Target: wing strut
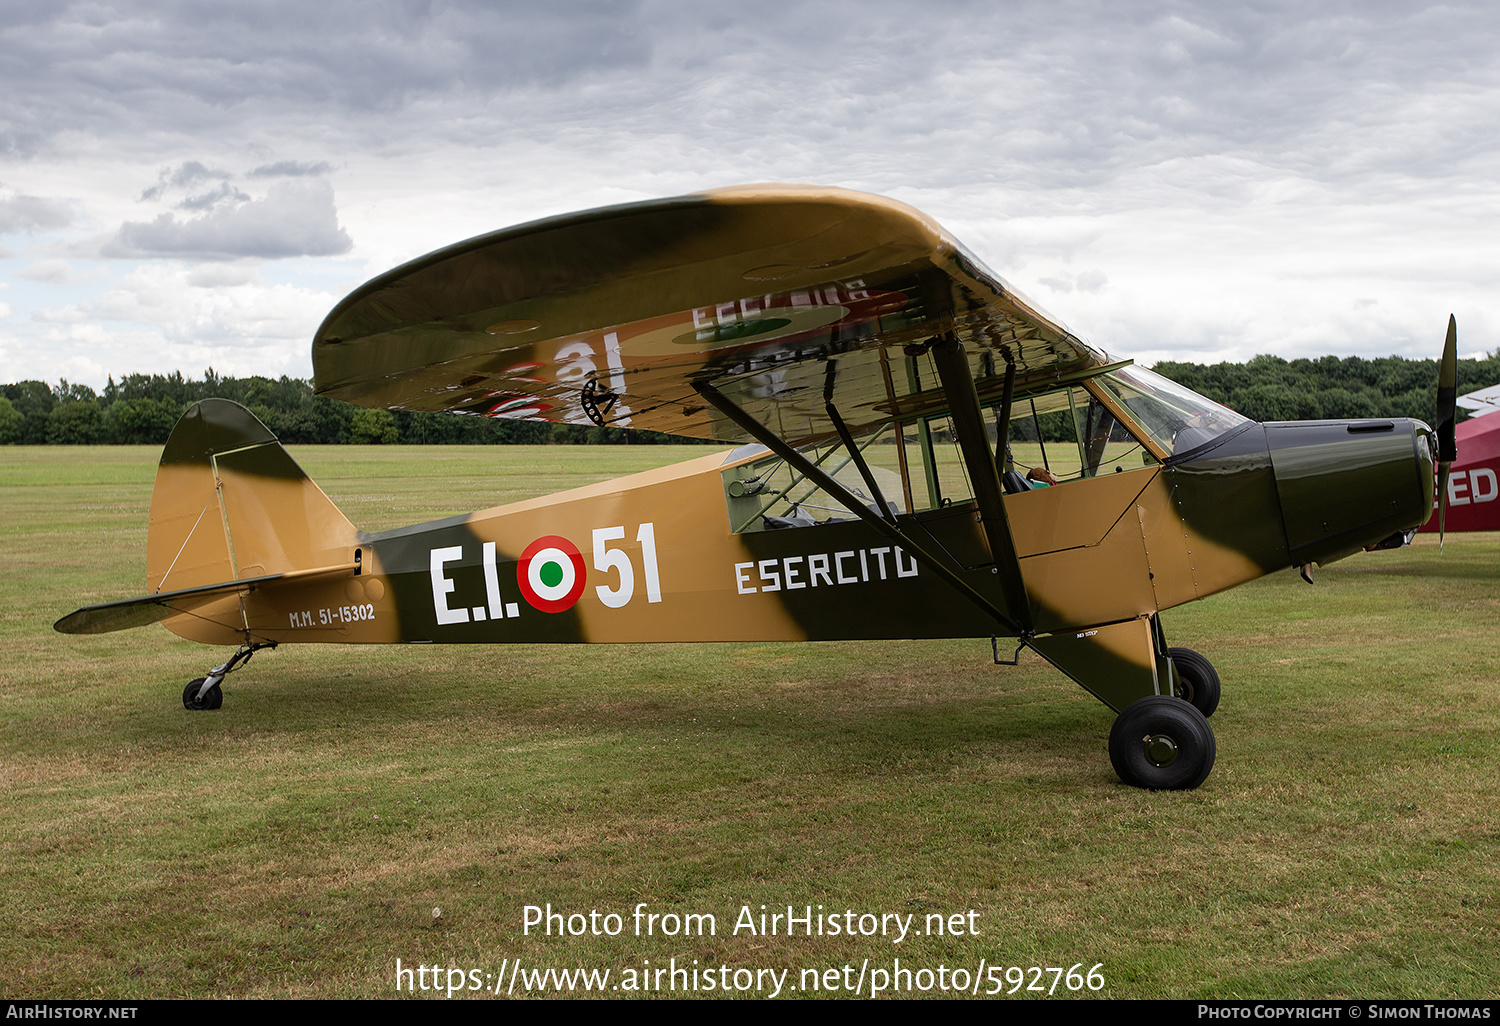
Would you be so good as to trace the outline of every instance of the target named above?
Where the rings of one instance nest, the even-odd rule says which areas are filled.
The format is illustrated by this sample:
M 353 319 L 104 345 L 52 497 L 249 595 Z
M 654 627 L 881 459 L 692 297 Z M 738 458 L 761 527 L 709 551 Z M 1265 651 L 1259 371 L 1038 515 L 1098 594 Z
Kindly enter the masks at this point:
M 737 406 L 713 386 L 704 381 L 693 381 L 693 388 L 721 413 L 752 437 L 793 466 L 806 478 L 811 480 L 862 520 L 910 553 L 967 599 L 1018 637 L 1029 638 L 1033 631 L 1025 629 L 899 527 L 885 520 L 802 454 Z M 1029 609 L 1025 609 L 1026 619 L 1029 625 Z
M 1015 611 L 1020 621 L 1022 638 L 1030 638 L 1034 627 L 1029 602 L 1003 501 L 1004 492 L 996 460 L 989 448 L 983 414 L 963 346 L 955 336 L 948 335 L 932 342 L 930 351 L 950 408 L 950 414 L 979 508 L 982 526 L 1008 608 Z M 1011 402 L 1014 364 L 1007 366 L 1006 388 L 1003 415 L 1008 418 Z M 1008 423 L 1001 423 L 998 441 L 1002 453 L 1008 431 Z
M 826 374 L 824 396 L 826 412 L 854 462 L 864 482 L 882 515 L 887 521 L 894 525 L 895 521 L 891 508 L 885 499 L 861 451 L 854 441 L 832 400 L 832 395 L 835 376 L 836 360 L 830 360 Z
M 1015 366 L 1013 360 L 1007 359 L 1003 386 L 1002 401 L 996 423 L 997 434 L 994 461 L 997 466 L 1007 470 L 1011 469 L 1009 455 L 1009 422 L 1012 416 L 1013 409 Z

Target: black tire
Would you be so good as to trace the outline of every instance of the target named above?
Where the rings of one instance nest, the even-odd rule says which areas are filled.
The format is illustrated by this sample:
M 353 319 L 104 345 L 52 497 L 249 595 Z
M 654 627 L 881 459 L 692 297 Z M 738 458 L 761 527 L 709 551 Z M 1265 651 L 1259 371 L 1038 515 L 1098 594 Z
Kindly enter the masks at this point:
M 219 683 L 214 685 L 199 699 L 198 692 L 206 678 L 196 678 L 185 687 L 183 694 L 183 702 L 185 709 L 193 711 L 204 711 L 217 710 L 222 706 L 223 696 Z
M 1177 671 L 1178 683 L 1176 691 L 1177 697 L 1188 701 L 1206 717 L 1212 716 L 1220 703 L 1221 689 L 1219 676 L 1210 661 L 1198 652 L 1187 648 L 1169 648 L 1168 653 Z
M 1109 747 L 1110 759 L 1121 780 L 1128 785 L 1153 790 L 1184 790 L 1196 788 L 1209 776 L 1215 761 L 1216 747 L 1213 731 L 1206 718 L 1194 705 L 1171 696 L 1152 696 L 1139 699 L 1118 716 L 1110 732 Z

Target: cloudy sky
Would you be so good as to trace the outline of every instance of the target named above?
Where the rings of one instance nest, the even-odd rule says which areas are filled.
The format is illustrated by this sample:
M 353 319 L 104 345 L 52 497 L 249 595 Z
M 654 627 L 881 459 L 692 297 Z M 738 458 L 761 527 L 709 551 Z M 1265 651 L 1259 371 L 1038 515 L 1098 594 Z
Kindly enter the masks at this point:
M 931 213 L 983 260 L 1099 347 L 1141 359 L 1241 360 L 1254 355 L 1435 355 L 1449 311 L 1457 314 L 1463 355 L 1500 348 L 1494 300 L 1500 269 L 1500 16 L 1484 4 L 1352 3 L 860 2 L 507 2 L 240 0 L 235 3 L 8 0 L 0 15 L 0 381 L 65 378 L 100 387 L 109 374 L 171 371 L 310 376 L 309 339 L 329 307 L 356 285 L 396 264 L 474 234 L 571 210 L 757 181 L 818 182 L 891 195 Z

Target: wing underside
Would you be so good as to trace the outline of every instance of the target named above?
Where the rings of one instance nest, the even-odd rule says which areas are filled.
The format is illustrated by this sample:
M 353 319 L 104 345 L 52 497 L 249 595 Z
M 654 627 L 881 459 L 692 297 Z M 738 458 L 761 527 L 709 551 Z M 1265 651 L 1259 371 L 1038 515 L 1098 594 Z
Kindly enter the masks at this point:
M 747 440 L 744 431 L 703 401 L 693 385 L 706 382 L 793 445 L 834 435 L 825 399 L 836 395 L 840 414 L 852 430 L 948 407 L 925 347 L 934 339 L 953 334 L 963 343 L 980 396 L 999 392 L 1007 364 L 1014 364 L 1017 395 L 1096 369 L 1104 359 L 977 262 L 931 219 L 895 201 L 836 189 L 759 185 L 543 220 L 474 239 L 405 265 L 368 283 L 335 308 L 318 331 L 313 349 L 316 385 L 320 394 L 372 407 L 631 427 L 733 442 Z

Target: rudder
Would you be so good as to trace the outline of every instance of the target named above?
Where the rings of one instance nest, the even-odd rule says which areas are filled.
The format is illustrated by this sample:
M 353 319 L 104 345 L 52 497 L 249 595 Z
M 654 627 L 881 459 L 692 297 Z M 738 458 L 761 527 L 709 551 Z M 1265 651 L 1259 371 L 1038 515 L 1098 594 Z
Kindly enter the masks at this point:
M 225 399 L 206 399 L 194 405 L 181 417 L 164 447 L 153 492 L 147 547 L 148 591 L 156 593 L 349 562 L 357 542 L 357 530 L 287 453 L 271 431 L 243 406 Z

